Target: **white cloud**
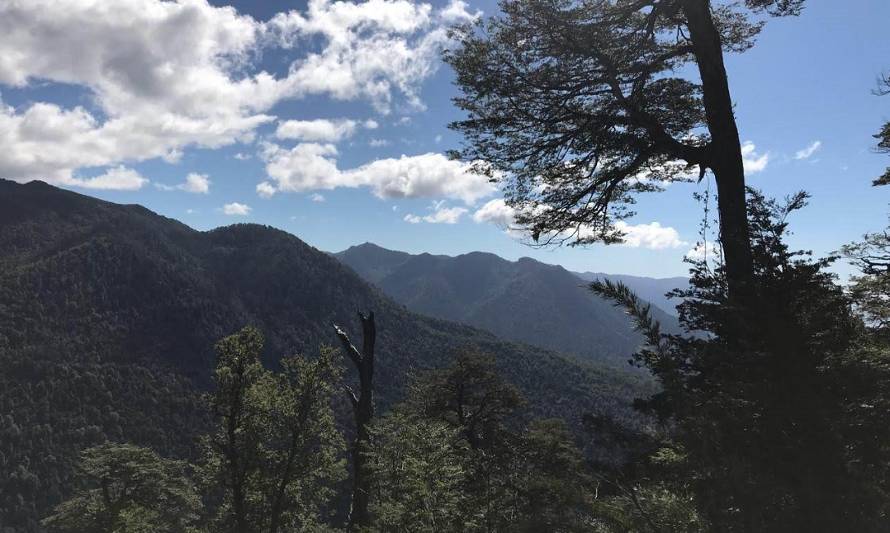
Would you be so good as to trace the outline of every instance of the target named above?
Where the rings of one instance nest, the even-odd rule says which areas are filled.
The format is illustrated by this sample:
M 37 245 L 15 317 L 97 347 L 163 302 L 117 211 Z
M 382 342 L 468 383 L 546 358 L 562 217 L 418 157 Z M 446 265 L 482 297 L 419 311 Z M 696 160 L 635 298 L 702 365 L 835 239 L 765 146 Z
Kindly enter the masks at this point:
M 249 154 L 239 152 L 234 155 L 235 160 L 236 159 L 242 161 L 251 159 L 252 156 Z
M 498 198 L 489 201 L 480 208 L 474 212 L 472 218 L 477 223 L 488 222 L 507 229 L 515 223 L 515 209 L 507 205 L 503 199 Z
M 820 149 L 822 144 L 820 140 L 816 140 L 806 147 L 800 150 L 795 153 L 794 159 L 799 160 L 807 159 Z
M 186 182 L 179 186 L 183 191 L 194 193 L 207 194 L 209 191 L 210 181 L 207 174 L 189 173 L 186 178 Z
M 248 216 L 252 209 L 250 206 L 236 202 L 232 202 L 224 205 L 222 210 L 225 215 L 236 216 Z
M 141 189 L 149 180 L 140 175 L 137 171 L 123 166 L 120 166 L 108 169 L 105 173 L 91 178 L 81 178 L 73 177 L 64 179 L 61 184 L 89 189 L 110 190 L 124 190 L 131 191 Z
M 658 222 L 634 225 L 621 221 L 617 221 L 614 226 L 625 235 L 622 246 L 659 250 L 684 246 L 688 244 L 680 238 L 679 234 L 674 228 L 663 226 Z M 472 218 L 477 223 L 491 223 L 506 230 L 507 234 L 516 237 L 524 236 L 522 229 L 515 226 L 516 211 L 501 198 L 491 200 L 475 211 Z M 590 231 L 582 227 L 580 231 L 581 236 Z
M 374 147 L 383 147 L 387 146 L 391 144 L 389 140 L 383 139 L 372 138 L 369 142 L 369 146 Z
M 376 121 L 372 119 L 369 119 L 364 122 L 364 126 L 366 129 L 373 130 L 378 128 L 380 124 Z
M 746 141 L 741 145 L 741 150 L 743 158 L 744 170 L 746 174 L 751 174 L 761 172 L 767 167 L 769 160 L 769 154 L 767 153 L 762 155 L 757 152 L 755 144 L 750 141 Z
M 271 183 L 265 181 L 260 183 L 256 187 L 256 191 L 259 196 L 263 198 L 269 198 L 277 192 L 275 188 Z
M 430 215 L 420 216 L 412 214 L 406 214 L 403 220 L 410 223 L 415 224 L 422 222 L 437 224 L 441 223 L 448 224 L 456 224 L 459 220 L 468 210 L 460 207 L 445 207 L 443 202 L 434 202 L 430 209 L 434 211 Z
M 495 190 L 485 177 L 473 173 L 468 164 L 449 159 L 442 154 L 432 153 L 376 160 L 348 171 L 337 168 L 337 148 L 331 144 L 303 143 L 289 149 L 270 143 L 263 143 L 262 155 L 266 163 L 266 170 L 277 191 L 301 192 L 315 190 L 329 190 L 341 187 L 353 188 L 368 187 L 380 198 L 442 198 L 457 199 L 470 204 L 490 194 Z
M 314 120 L 288 120 L 280 123 L 275 133 L 276 137 L 280 139 L 292 139 L 313 142 L 336 142 L 352 136 L 356 131 L 358 123 L 354 120 L 344 119 L 329 120 L 324 118 Z
M 326 198 L 321 194 L 317 193 L 314 193 L 309 196 L 309 198 L 312 202 L 321 203 L 325 202 Z
M 156 184 L 157 188 L 168 191 L 175 190 L 181 190 L 187 192 L 201 194 L 208 194 L 210 185 L 211 182 L 207 174 L 189 173 L 183 183 L 172 186 L 161 184 Z
M 60 182 L 73 177 L 77 169 L 159 158 L 174 162 L 189 147 L 215 148 L 252 139 L 258 126 L 276 119 L 267 113 L 280 101 L 318 94 L 342 100 L 366 99 L 385 114 L 398 96 L 414 107 L 422 107 L 418 94 L 420 83 L 437 69 L 439 52 L 448 43 L 445 21 L 461 17 L 459 4 L 435 12 L 429 4 L 400 0 L 370 0 L 360 3 L 310 0 L 305 12 L 289 11 L 262 23 L 231 8 L 213 6 L 203 0 L 120 0 L 113 2 L 86 2 L 79 0 L 30 0 L 26 2 L 0 2 L 0 84 L 26 89 L 34 83 L 65 83 L 86 89 L 91 107 L 64 108 L 49 102 L 37 102 L 18 109 L 0 104 L 0 175 L 21 180 L 39 178 Z M 292 60 L 285 76 L 276 76 L 254 67 L 265 48 L 284 47 Z
M 450 24 L 470 22 L 478 18 L 482 15 L 482 11 L 478 11 L 471 13 L 467 10 L 468 4 L 461 0 L 452 0 L 440 14 L 441 18 Z
M 659 250 L 684 246 L 689 244 L 680 239 L 679 233 L 672 227 L 663 226 L 658 222 L 652 222 L 648 224 L 642 224 L 632 225 L 623 221 L 619 221 L 615 223 L 616 228 L 624 234 L 622 246 L 636 248 L 644 248 L 654 250 Z

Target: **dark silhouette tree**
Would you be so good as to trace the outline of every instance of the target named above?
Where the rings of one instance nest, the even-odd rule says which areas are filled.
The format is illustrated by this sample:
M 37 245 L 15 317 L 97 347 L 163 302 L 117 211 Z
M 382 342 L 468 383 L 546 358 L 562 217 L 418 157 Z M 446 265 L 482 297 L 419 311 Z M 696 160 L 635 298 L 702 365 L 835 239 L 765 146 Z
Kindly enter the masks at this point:
M 886 436 L 886 406 L 887 350 L 866 339 L 862 321 L 851 311 L 851 301 L 826 269 L 831 259 L 814 260 L 786 246 L 787 215 L 805 205 L 806 194 L 797 194 L 782 206 L 751 190 L 748 204 L 757 293 L 745 306 L 733 305 L 727 292 L 726 274 L 722 267 L 712 269 L 704 262 L 694 263 L 689 289 L 675 292 L 685 300 L 678 307 L 683 327 L 705 335 L 663 335 L 644 304 L 625 287 L 607 282 L 593 282 L 591 290 L 624 306 L 645 335 L 647 346 L 636 355 L 637 362 L 651 370 L 661 384 L 661 391 L 639 404 L 644 410 L 676 424 L 675 438 L 698 506 L 715 531 L 883 531 L 886 527 L 887 459 Z M 752 335 L 738 336 L 737 323 L 744 323 Z
M 366 315 L 362 313 L 358 314 L 361 323 L 363 335 L 363 344 L 361 352 L 353 345 L 345 331 L 334 323 L 333 326 L 346 354 L 356 367 L 359 378 L 359 394 L 346 384 L 346 391 L 353 409 L 356 434 L 353 444 L 353 483 L 352 506 L 349 518 L 350 529 L 366 527 L 370 524 L 369 503 L 371 473 L 369 471 L 365 454 L 369 439 L 368 427 L 374 415 L 373 382 L 376 333 L 376 328 L 373 311 Z
M 516 210 L 516 224 L 529 231 L 536 244 L 616 242 L 623 236 L 613 222 L 634 214 L 629 209 L 636 193 L 659 190 L 662 182 L 702 177 L 709 168 L 717 181 L 721 238 L 731 293 L 752 280 L 753 269 L 746 217 L 745 179 L 742 152 L 724 60 L 724 52 L 741 52 L 751 47 L 763 24 L 758 15 L 798 15 L 804 0 L 746 0 L 742 2 L 712 2 L 708 0 L 518 0 L 501 3 L 502 16 L 454 30 L 460 45 L 444 55 L 454 69 L 463 94 L 454 100 L 469 116 L 451 125 L 468 140 L 464 149 L 452 155 L 473 162 L 476 170 L 502 183 L 507 203 Z

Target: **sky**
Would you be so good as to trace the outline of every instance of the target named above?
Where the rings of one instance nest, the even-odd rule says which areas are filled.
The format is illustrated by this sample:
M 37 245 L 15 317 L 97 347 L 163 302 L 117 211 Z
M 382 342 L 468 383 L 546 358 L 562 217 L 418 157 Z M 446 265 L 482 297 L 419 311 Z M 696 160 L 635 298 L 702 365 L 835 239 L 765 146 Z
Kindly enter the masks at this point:
M 492 0 L 371 0 L 355 2 L 152 0 L 0 0 L 0 176 L 23 182 L 37 179 L 109 201 L 141 205 L 200 230 L 246 221 L 284 229 L 323 251 L 338 251 L 365 241 L 412 253 L 459 254 L 481 249 L 511 259 L 527 256 L 575 270 L 666 277 L 687 273 L 683 258 L 695 248 L 703 210 L 692 194 L 715 188 L 710 176 L 698 184 L 678 183 L 638 199 L 635 216 L 622 227 L 627 236 L 623 245 L 536 249 L 505 228 L 510 219 L 496 187 L 443 154 L 463 140 L 447 124 L 463 116 L 450 102 L 457 93 L 451 71 L 440 59 L 450 25 L 498 13 Z M 778 198 L 804 189 L 813 195 L 809 206 L 791 218 L 792 245 L 822 255 L 887 224 L 887 189 L 869 186 L 890 162 L 888 156 L 876 153 L 873 135 L 890 116 L 890 98 L 873 95 L 879 74 L 890 72 L 890 3 L 885 0 L 809 0 L 801 17 L 770 20 L 753 50 L 726 58 L 743 143 L 748 183 Z

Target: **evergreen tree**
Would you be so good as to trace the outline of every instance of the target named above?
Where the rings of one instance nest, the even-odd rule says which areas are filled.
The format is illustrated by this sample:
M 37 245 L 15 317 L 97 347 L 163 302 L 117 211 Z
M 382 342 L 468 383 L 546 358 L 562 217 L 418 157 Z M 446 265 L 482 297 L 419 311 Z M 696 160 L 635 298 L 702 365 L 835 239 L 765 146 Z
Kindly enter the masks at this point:
M 454 531 L 576 531 L 589 521 L 591 484 L 580 452 L 563 422 L 556 420 L 535 420 L 526 426 L 518 410 L 525 403 L 517 389 L 500 376 L 491 357 L 471 349 L 464 349 L 456 354 L 453 363 L 446 368 L 427 372 L 419 376 L 411 386 L 408 399 L 402 408 L 409 418 L 425 420 L 450 428 L 458 441 L 458 445 L 440 443 L 460 452 L 465 473 L 461 485 L 463 493 L 462 526 Z
M 215 375 L 217 386 L 210 400 L 220 421 L 218 431 L 209 438 L 205 474 L 210 487 L 221 487 L 221 499 L 212 524 L 215 530 L 241 533 L 310 530 L 324 521 L 322 514 L 335 494 L 334 487 L 344 477 L 343 440 L 336 428 L 331 406 L 331 398 L 339 373 L 332 350 L 324 348 L 315 360 L 289 356 L 281 361 L 282 372 L 274 373 L 263 368 L 259 358 L 263 343 L 262 336 L 256 329 L 249 327 L 217 343 L 218 360 Z
M 648 345 L 636 358 L 656 375 L 664 389 L 640 406 L 677 424 L 676 436 L 681 452 L 688 455 L 686 463 L 698 505 L 714 529 L 722 531 L 879 531 L 883 529 L 886 458 L 873 444 L 885 439 L 886 413 L 862 413 L 877 400 L 863 401 L 861 392 L 881 389 L 866 383 L 886 383 L 886 375 L 866 372 L 861 356 L 862 322 L 852 313 L 850 301 L 825 268 L 831 260 L 811 260 L 804 253 L 790 251 L 784 241 L 787 234 L 787 215 L 805 205 L 806 196 L 798 193 L 782 206 L 751 190 L 749 198 L 749 222 L 755 261 L 756 297 L 741 306 L 728 299 L 725 268 L 710 269 L 706 263 L 694 263 L 690 289 L 676 293 L 685 299 L 679 306 L 682 322 L 696 336 L 662 335 L 643 304 L 625 287 L 605 282 L 593 283 L 591 289 L 626 306 L 647 337 Z M 857 421 L 871 414 L 867 427 L 856 427 Z
M 201 502 L 193 483 L 187 476 L 187 466 L 182 462 L 161 458 L 151 450 L 127 444 L 108 443 L 83 450 L 79 467 L 79 476 L 83 486 L 74 496 L 56 507 L 51 515 L 42 521 L 51 532 L 90 533 L 185 533 L 193 531 L 201 508 Z

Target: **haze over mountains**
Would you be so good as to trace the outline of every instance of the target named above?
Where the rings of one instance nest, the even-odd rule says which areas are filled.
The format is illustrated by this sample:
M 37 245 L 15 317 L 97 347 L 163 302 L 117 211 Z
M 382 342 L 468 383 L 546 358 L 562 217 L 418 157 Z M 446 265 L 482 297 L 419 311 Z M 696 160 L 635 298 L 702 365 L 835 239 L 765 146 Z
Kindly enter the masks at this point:
M 621 420 L 636 420 L 629 401 L 649 386 L 641 377 L 576 360 L 550 351 L 506 342 L 483 330 L 417 314 L 390 299 L 332 257 L 277 229 L 255 225 L 234 225 L 202 233 L 136 205 L 117 205 L 36 182 L 23 185 L 0 179 L 0 366 L 0 495 L 0 515 L 12 517 L 12 527 L 25 528 L 68 494 L 77 452 L 107 440 L 150 446 L 168 456 L 194 455 L 194 438 L 206 429 L 207 418 L 198 397 L 210 383 L 214 341 L 248 324 L 257 325 L 267 337 L 265 361 L 274 366 L 279 356 L 297 352 L 312 355 L 322 343 L 333 344 L 332 320 L 358 336 L 355 310 L 374 310 L 378 322 L 377 399 L 382 409 L 398 400 L 411 372 L 444 365 L 459 347 L 474 346 L 495 356 L 500 372 L 523 391 L 534 414 L 577 420 L 586 413 L 607 414 Z M 561 294 L 559 269 L 523 263 L 518 272 L 542 272 L 556 277 L 554 290 Z M 478 284 L 495 283 L 498 271 L 468 271 Z M 507 269 L 502 287 L 522 281 Z M 501 305 L 526 305 L 507 299 Z M 539 293 L 543 288 L 530 285 L 526 289 Z
M 636 350 L 643 338 L 632 328 L 624 312 L 586 290 L 585 281 L 604 277 L 623 281 L 647 300 L 656 301 L 674 310 L 664 293 L 688 282 L 685 278 L 658 279 L 586 273 L 578 274 L 528 258 L 512 262 L 489 253 L 475 252 L 455 257 L 425 254 L 414 255 L 382 248 L 370 242 L 333 254 L 366 280 L 376 285 L 386 294 L 413 311 L 435 317 L 464 323 L 488 330 L 503 338 L 577 355 L 587 360 L 609 363 L 626 369 L 628 356 Z M 677 330 L 677 319 L 656 305 L 652 312 L 667 330 Z

